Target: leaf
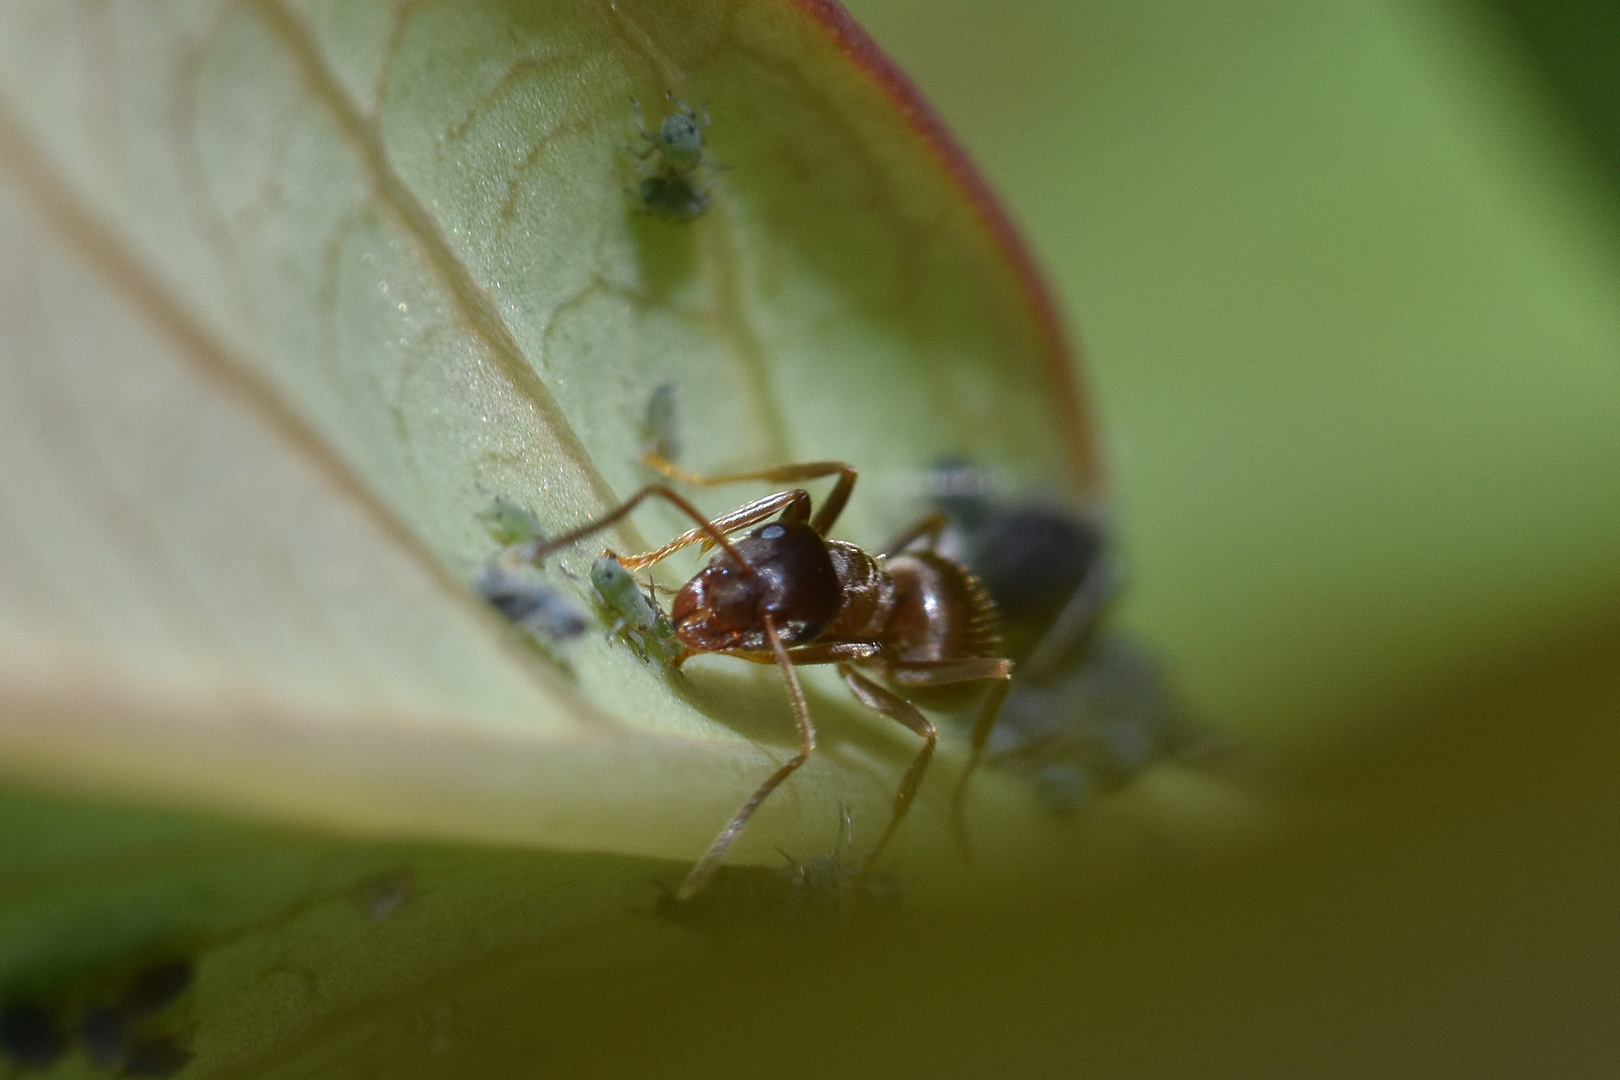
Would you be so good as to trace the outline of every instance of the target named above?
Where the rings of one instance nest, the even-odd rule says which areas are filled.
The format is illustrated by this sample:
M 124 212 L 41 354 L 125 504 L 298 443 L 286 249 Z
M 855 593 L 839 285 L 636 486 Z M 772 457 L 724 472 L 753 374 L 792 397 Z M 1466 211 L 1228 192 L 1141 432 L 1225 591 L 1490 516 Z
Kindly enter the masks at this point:
M 5 165 L 5 484 L 0 658 L 8 677 L 0 753 L 16 776 L 359 829 L 689 858 L 762 775 L 790 730 L 779 685 L 717 663 L 680 692 L 624 649 L 591 636 L 568 651 L 566 672 L 529 657 L 466 590 L 491 545 L 476 516 L 496 497 L 518 500 L 557 530 L 607 508 L 641 484 L 637 423 L 657 385 L 675 383 L 687 408 L 686 466 L 707 472 L 829 456 L 858 462 L 864 477 L 844 528 L 869 543 L 921 507 L 918 472 L 946 452 L 991 461 L 1048 490 L 1084 491 L 1098 479 L 1055 326 L 1004 223 L 917 102 L 835 13 L 781 3 L 671 8 L 630 4 L 152 4 L 87 12 L 20 0 L 4 7 L 0 129 Z M 711 111 L 713 208 L 696 222 L 662 223 L 633 205 L 631 95 L 656 118 L 666 89 Z M 833 821 L 840 801 L 878 818 L 903 741 L 836 733 L 829 749 L 755 829 L 743 856 L 767 859 L 787 820 Z M 583 580 L 585 549 L 560 565 Z M 703 501 L 714 511 L 740 496 L 723 491 Z
M 472 978 L 505 949 L 559 948 L 649 907 L 656 870 L 630 856 L 690 861 L 779 760 L 793 733 L 775 674 L 695 661 L 682 681 L 593 632 L 547 659 L 525 645 L 469 588 L 494 547 L 479 514 L 506 499 L 559 531 L 603 511 L 642 484 L 639 423 L 656 388 L 673 383 L 683 401 L 684 466 L 711 473 L 819 457 L 855 461 L 863 478 L 841 529 L 870 544 L 924 507 L 923 470 L 948 453 L 997 465 L 1033 491 L 1096 500 L 1102 477 L 1057 318 L 1011 228 L 921 101 L 839 10 L 812 3 L 145 2 L 128 5 L 9 0 L 0 9 L 0 762 L 12 784 L 90 798 L 88 806 L 15 794 L 0 803 L 8 913 L 0 940 L 7 992 L 40 995 L 62 1018 L 109 995 L 154 953 L 200 956 L 197 991 L 174 1022 L 195 1035 L 196 1071 L 257 1071 L 334 1024 L 340 1043 L 450 972 Z M 823 750 L 759 815 L 732 857 L 754 863 L 825 848 L 846 805 L 869 836 L 915 746 L 821 685 L 812 687 Z M 667 90 L 711 113 L 708 212 L 687 223 L 656 220 L 636 206 L 631 97 L 657 122 Z M 911 868 L 953 865 L 940 780 L 926 787 L 902 839 Z M 395 876 L 422 895 L 375 934 L 365 916 L 366 882 Z M 627 965 L 690 939 L 644 919 L 613 951 Z M 549 580 L 584 604 L 591 548 L 555 560 Z M 221 813 L 383 839 L 361 844 L 219 820 Z M 1027 798 L 984 784 L 988 816 L 1028 820 Z M 107 800 L 204 810 L 199 816 L 96 809 Z M 569 856 L 422 846 L 428 840 L 515 845 Z M 684 527 L 673 514 L 640 516 L 646 536 Z M 1011 866 L 1047 833 L 997 846 Z M 604 538 L 621 551 L 646 543 L 628 526 Z M 715 491 L 699 501 L 714 513 L 742 495 Z

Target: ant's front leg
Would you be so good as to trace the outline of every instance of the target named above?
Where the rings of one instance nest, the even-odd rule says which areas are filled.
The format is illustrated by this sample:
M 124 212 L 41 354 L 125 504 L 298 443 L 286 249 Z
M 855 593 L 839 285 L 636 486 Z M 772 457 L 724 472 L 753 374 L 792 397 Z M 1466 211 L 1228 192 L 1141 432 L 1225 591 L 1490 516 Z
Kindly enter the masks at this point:
M 780 511 L 796 505 L 808 513 L 809 499 L 804 491 L 779 492 L 749 504 L 682 534 L 659 548 L 637 555 L 621 558 L 620 562 L 628 569 L 634 570 L 653 564 L 694 543 L 703 542 L 705 549 L 713 546 L 715 533 L 726 536 L 768 519 Z
M 790 483 L 836 475 L 839 479 L 809 524 L 819 535 L 825 536 L 847 503 L 858 475 L 854 467 L 844 462 L 828 461 L 792 464 L 748 472 L 709 477 L 689 472 L 649 452 L 643 456 L 643 463 L 673 480 L 697 486 L 710 487 L 749 481 L 776 483 Z
M 707 538 L 724 549 L 749 574 L 752 570 L 722 531 L 686 499 L 663 485 L 650 485 L 638 491 L 614 510 L 575 529 L 551 539 L 539 538 L 513 548 L 517 562 L 538 564 L 555 551 L 571 545 L 613 525 L 627 516 L 639 504 L 649 498 L 656 497 L 666 500 L 698 523 L 695 535 Z M 654 560 L 644 560 L 637 566 L 643 566 Z

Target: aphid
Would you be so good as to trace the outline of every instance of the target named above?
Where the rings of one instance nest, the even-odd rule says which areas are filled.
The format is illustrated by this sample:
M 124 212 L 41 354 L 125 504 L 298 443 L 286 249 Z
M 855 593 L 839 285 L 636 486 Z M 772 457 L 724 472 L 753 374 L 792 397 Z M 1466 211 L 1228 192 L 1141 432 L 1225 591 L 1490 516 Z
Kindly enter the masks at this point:
M 789 865 L 776 873 L 787 887 L 786 909 L 790 923 L 800 929 L 817 929 L 844 923 L 861 911 L 894 905 L 899 897 L 897 886 L 890 880 L 855 871 L 844 861 L 853 843 L 853 819 L 847 808 L 841 808 L 839 833 L 831 850 L 801 862 L 782 852 Z
M 1020 682 L 1040 677 L 1082 648 L 1118 589 L 1119 575 L 1102 522 L 1051 503 L 1037 500 L 1004 501 L 991 498 L 992 482 L 985 470 L 954 459 L 937 466 L 931 479 L 935 505 L 947 515 L 951 528 L 945 544 L 973 570 L 995 603 L 1003 621 L 1007 655 L 1021 662 Z
M 545 583 L 506 568 L 495 560 L 485 565 L 474 585 L 480 595 L 510 621 L 548 645 L 579 638 L 589 626 L 586 617 L 571 600 Z
M 486 563 L 474 584 L 476 591 L 502 615 L 546 646 L 578 638 L 588 626 L 584 613 L 568 598 L 530 573 L 525 573 L 507 557 L 520 546 L 536 542 L 542 536 L 539 524 L 531 512 L 504 499 L 496 498 L 478 517 L 491 537 L 503 546 L 503 551 Z
M 925 740 L 896 791 L 889 825 L 862 865 L 861 876 L 870 870 L 908 811 L 934 753 L 937 731 L 913 701 L 946 708 L 968 704 L 978 683 L 991 683 L 973 726 L 970 760 L 955 789 L 957 807 L 1005 696 L 1013 664 L 999 655 L 994 607 L 969 571 L 933 549 L 945 518 L 935 513 L 914 525 L 875 556 L 850 543 L 826 539 L 853 490 L 857 470 L 841 462 L 806 463 L 714 478 L 694 476 L 653 458 L 647 462 L 673 479 L 704 486 L 750 481 L 786 483 L 836 475 L 835 486 L 818 510 L 803 489 L 775 492 L 711 521 L 669 487 L 649 484 L 606 515 L 555 538 L 531 544 L 526 557 L 534 562 L 618 522 L 649 496 L 669 501 L 698 525 L 656 550 L 618 560 L 628 571 L 651 565 L 690 545 L 706 543 L 721 549 L 676 595 L 669 613 L 683 651 L 676 664 L 697 653 L 715 653 L 779 667 L 801 736 L 798 754 L 770 775 L 744 803 L 688 874 L 676 895 L 683 901 L 701 889 L 757 808 L 816 748 L 816 734 L 795 667 L 810 664 L 834 664 L 850 692 L 868 707 L 902 724 Z
M 987 758 L 997 766 L 1028 778 L 1049 810 L 1066 814 L 1079 809 L 1096 789 L 1122 784 L 1151 764 L 1209 741 L 1190 719 L 1158 661 L 1133 641 L 1099 632 L 1102 616 L 1119 586 L 1120 575 L 1101 522 L 1046 502 L 997 500 L 990 495 L 993 485 L 983 470 L 955 460 L 938 466 L 931 480 L 935 502 L 951 519 L 950 539 L 985 586 L 1006 621 L 1011 655 L 1021 659 L 1020 671 L 987 744 Z
M 781 850 L 786 865 L 775 868 L 752 866 L 721 866 L 700 894 L 683 902 L 663 890 L 656 908 L 658 915 L 680 926 L 720 938 L 753 928 L 810 935 L 836 930 L 861 917 L 879 914 L 894 907 L 902 897 L 894 880 L 879 874 L 863 874 L 846 860 L 853 843 L 853 820 L 847 808 L 840 808 L 840 828 L 832 848 L 802 861 Z
M 51 1067 L 66 1049 L 66 1040 L 54 1017 L 44 1006 L 34 1001 L 17 1001 L 6 1006 L 0 1012 L 0 1048 L 20 1066 L 33 1069 L 46 1069 Z
M 168 1035 L 142 1036 L 137 1032 L 142 1023 L 166 1009 L 190 987 L 194 974 L 194 964 L 187 958 L 165 960 L 141 970 L 127 983 L 114 1004 L 94 1003 L 82 1012 L 78 1030 L 80 1041 L 92 1062 L 128 1076 L 167 1077 L 179 1071 L 191 1056 Z
M 622 635 L 642 660 L 653 658 L 670 665 L 678 665 L 684 657 L 685 648 L 677 637 L 674 625 L 647 595 L 633 576 L 612 555 L 604 555 L 594 560 L 591 570 L 591 580 L 603 606 L 615 619 L 609 629 L 609 637 Z
M 662 120 L 656 132 L 648 132 L 639 100 L 631 96 L 632 110 L 639 136 L 647 145 L 635 155 L 642 178 L 636 192 L 642 207 L 652 215 L 675 221 L 689 221 L 701 215 L 711 203 L 711 196 L 698 184 L 697 173 L 704 165 L 704 130 L 711 121 L 706 108 L 701 119 L 694 109 L 665 92 L 673 110 Z
M 382 922 L 403 908 L 415 892 L 415 876 L 408 868 L 374 875 L 360 882 L 356 888 L 356 900 L 362 914 L 370 923 Z
M 669 462 L 678 462 L 680 458 L 680 445 L 678 431 L 678 411 L 677 388 L 673 382 L 664 382 L 657 386 L 650 397 L 641 427 L 643 455 Z
M 477 517 L 491 537 L 503 547 L 530 542 L 540 535 L 541 530 L 538 521 L 530 511 L 516 504 L 497 497 L 486 509 L 478 513 Z

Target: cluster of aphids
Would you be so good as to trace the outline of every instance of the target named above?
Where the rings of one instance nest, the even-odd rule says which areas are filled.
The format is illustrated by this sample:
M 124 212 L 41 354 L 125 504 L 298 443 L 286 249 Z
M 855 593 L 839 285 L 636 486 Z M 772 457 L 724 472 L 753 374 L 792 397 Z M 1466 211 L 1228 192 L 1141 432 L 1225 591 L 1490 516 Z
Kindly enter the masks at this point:
M 704 131 L 711 123 L 706 107 L 701 114 L 666 91 L 671 111 L 660 123 L 656 131 L 647 130 L 640 101 L 630 98 L 636 128 L 643 145 L 631 151 L 640 179 L 632 194 L 645 212 L 666 220 L 680 222 L 695 220 L 708 209 L 713 199 L 701 183 L 702 171 L 713 164 L 706 161 Z
M 535 568 L 510 557 L 542 537 L 540 527 L 531 512 L 500 498 L 479 515 L 490 535 L 504 547 L 483 566 L 474 588 L 498 611 L 540 645 L 550 648 L 581 637 L 590 626 L 586 615 L 572 599 L 546 582 Z M 593 562 L 590 574 L 592 587 L 606 623 L 608 637 L 625 640 L 641 659 L 672 663 L 679 652 L 672 624 L 629 572 L 611 555 L 602 555 Z
M 938 465 L 927 480 L 932 500 L 951 522 L 941 546 L 974 570 L 1001 614 L 1005 654 L 1019 663 L 1018 673 L 986 748 L 986 763 L 1030 779 L 1047 809 L 1064 814 L 1080 809 L 1093 793 L 1124 784 L 1156 762 L 1215 748 L 1216 740 L 1195 722 L 1177 696 L 1158 659 L 1132 639 L 1100 630 L 1102 620 L 1122 578 L 1102 520 L 1041 499 L 997 495 L 995 475 L 979 467 L 955 461 Z
M 160 1080 L 177 1075 L 189 1062 L 192 1054 L 168 1021 L 171 1008 L 193 982 L 193 964 L 187 959 L 170 959 L 145 967 L 114 990 L 75 1007 L 50 1006 L 35 999 L 14 1000 L 0 1010 L 0 1050 L 22 1070 L 48 1070 L 77 1047 L 96 1066 L 114 1076 Z

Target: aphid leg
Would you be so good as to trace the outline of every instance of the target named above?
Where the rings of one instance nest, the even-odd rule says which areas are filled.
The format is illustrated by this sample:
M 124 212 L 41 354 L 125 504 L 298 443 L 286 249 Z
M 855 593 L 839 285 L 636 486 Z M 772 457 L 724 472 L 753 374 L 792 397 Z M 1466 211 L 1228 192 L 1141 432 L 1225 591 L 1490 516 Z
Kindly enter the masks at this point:
M 629 99 L 631 103 L 633 115 L 639 134 L 650 143 L 654 141 L 654 136 L 646 129 L 642 108 L 637 98 L 632 95 Z M 650 152 L 655 147 L 648 147 Z
M 971 858 L 964 813 L 964 802 L 967 785 L 981 758 L 983 750 L 1011 686 L 1012 661 L 1004 659 L 973 658 L 942 661 L 896 667 L 889 673 L 892 680 L 902 686 L 940 686 L 980 680 L 995 680 L 975 720 L 970 737 L 970 757 L 952 794 L 953 823 L 965 858 Z
M 894 538 L 881 549 L 883 554 L 891 556 L 898 554 L 920 539 L 926 537 L 932 550 L 949 521 L 945 513 L 934 513 L 926 516 Z
M 626 516 L 641 502 L 650 497 L 660 497 L 671 503 L 698 523 L 697 533 L 710 539 L 724 549 L 748 573 L 752 573 L 752 567 L 740 555 L 724 534 L 719 530 L 691 503 L 670 489 L 661 485 L 650 485 L 638 491 L 618 507 L 603 516 L 550 540 L 537 539 L 533 542 L 510 549 L 519 562 L 537 564 L 552 553 L 577 542 L 612 525 Z M 637 565 L 647 565 L 647 559 Z
M 762 470 L 711 477 L 692 473 L 651 454 L 642 457 L 645 464 L 673 480 L 697 486 L 709 487 L 749 481 L 760 481 L 772 483 L 786 483 L 838 475 L 837 481 L 810 523 L 819 535 L 825 536 L 847 503 L 858 475 L 857 469 L 843 462 L 829 461 L 791 464 Z
M 816 748 L 816 735 L 802 688 L 793 664 L 777 632 L 774 620 L 768 612 L 763 617 L 763 628 L 776 662 L 784 677 L 800 736 L 800 749 L 797 755 L 774 772 L 740 808 L 684 879 L 676 894 L 676 901 L 690 900 L 714 874 L 727 851 L 757 809 L 768 796 L 809 758 Z
M 857 885 L 865 880 L 876 861 L 908 812 L 934 754 L 937 741 L 937 729 L 919 710 L 904 699 L 861 675 L 847 664 L 840 664 L 838 670 L 850 691 L 866 706 L 892 718 L 923 738 L 924 744 L 903 777 L 896 792 L 889 824 L 873 849 L 863 862 L 856 879 Z

